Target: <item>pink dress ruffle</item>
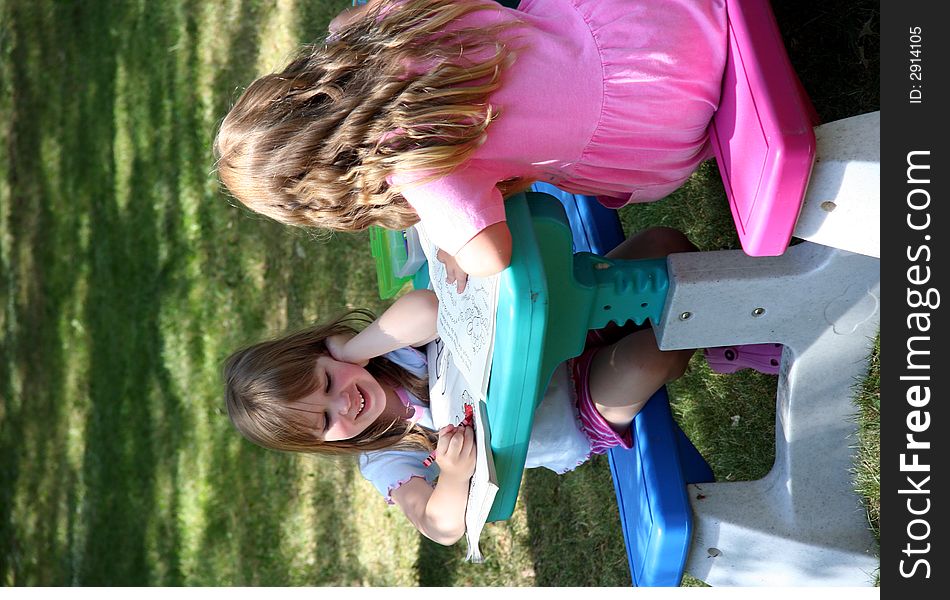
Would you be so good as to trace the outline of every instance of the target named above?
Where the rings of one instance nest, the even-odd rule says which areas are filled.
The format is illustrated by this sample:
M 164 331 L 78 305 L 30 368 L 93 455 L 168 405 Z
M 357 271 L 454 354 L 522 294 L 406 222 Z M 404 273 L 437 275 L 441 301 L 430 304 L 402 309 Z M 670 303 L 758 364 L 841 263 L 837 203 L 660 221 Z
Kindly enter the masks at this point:
M 437 245 L 453 255 L 486 226 L 504 220 L 504 207 L 494 184 L 515 176 L 552 183 L 568 191 L 597 196 L 610 208 L 660 199 L 679 187 L 710 153 L 707 128 L 718 105 L 726 52 L 725 0 L 523 0 L 516 11 L 480 11 L 467 16 L 467 26 L 481 27 L 516 18 L 524 24 L 512 30 L 516 59 L 504 75 L 503 85 L 489 100 L 501 113 L 487 130 L 487 139 L 470 160 L 448 176 L 426 184 L 406 187 L 403 192 Z M 420 179 L 409 172 L 394 178 L 400 184 Z
M 577 193 L 617 197 L 614 206 L 660 199 L 682 185 L 701 162 L 711 156 L 708 140 L 708 125 L 718 105 L 726 50 L 725 11 L 722 3 L 692 0 L 634 1 L 577 0 L 573 3 L 590 28 L 600 53 L 604 72 L 603 102 L 600 123 L 578 161 L 566 169 L 566 176 L 557 183 L 565 189 Z M 542 8 L 549 3 L 542 0 L 527 0 L 524 5 Z

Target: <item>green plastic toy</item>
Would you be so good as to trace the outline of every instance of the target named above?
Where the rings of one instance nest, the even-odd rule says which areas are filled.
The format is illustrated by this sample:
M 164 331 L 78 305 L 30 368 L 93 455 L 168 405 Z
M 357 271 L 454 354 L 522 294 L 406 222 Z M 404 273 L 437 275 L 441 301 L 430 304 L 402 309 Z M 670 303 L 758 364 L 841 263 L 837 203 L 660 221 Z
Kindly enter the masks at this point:
M 376 265 L 378 290 L 382 299 L 392 298 L 402 289 L 407 282 L 412 281 L 416 289 L 428 286 L 428 270 L 423 268 L 425 260 L 414 229 L 402 230 L 389 230 L 373 225 L 369 230 L 372 254 Z
M 640 325 L 648 318 L 657 323 L 661 315 L 669 286 L 665 259 L 637 260 L 612 260 L 589 253 L 572 254 L 572 237 L 564 209 L 557 200 L 547 194 L 528 193 L 515 196 L 506 201 L 507 222 L 514 241 L 511 265 L 501 275 L 492 370 L 487 403 L 493 455 L 499 488 L 489 517 L 490 521 L 507 520 L 512 514 L 520 486 L 534 414 L 556 366 L 582 352 L 588 330 L 602 328 L 612 321 L 621 325 L 631 320 Z
M 639 260 L 613 260 L 589 253 L 572 254 L 572 234 L 563 206 L 549 194 L 532 192 L 515 195 L 506 201 L 506 218 L 513 237 L 512 265 L 501 273 L 492 370 L 487 403 L 493 457 L 499 486 L 489 517 L 490 521 L 508 520 L 513 512 L 520 486 L 535 411 L 555 369 L 562 362 L 582 353 L 588 330 L 605 327 L 609 322 L 642 324 L 646 319 L 659 322 L 669 285 L 665 259 Z M 380 297 L 392 298 L 412 278 L 416 289 L 428 286 L 428 268 L 416 266 L 416 276 L 398 270 L 412 265 L 403 232 L 373 227 L 370 231 L 373 255 L 376 261 Z

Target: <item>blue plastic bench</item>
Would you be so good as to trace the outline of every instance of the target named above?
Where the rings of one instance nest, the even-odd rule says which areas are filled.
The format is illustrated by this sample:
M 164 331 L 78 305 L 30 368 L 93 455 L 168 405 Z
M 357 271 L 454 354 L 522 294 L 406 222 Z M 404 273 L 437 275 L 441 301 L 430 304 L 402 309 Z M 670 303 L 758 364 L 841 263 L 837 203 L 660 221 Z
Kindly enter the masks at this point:
M 692 514 L 687 496 L 686 484 L 713 481 L 711 468 L 673 419 L 665 387 L 660 389 L 636 418 L 633 427 L 633 447 L 628 450 L 617 448 L 609 450 L 608 455 L 627 553 L 632 582 L 636 586 L 677 586 L 681 581 L 692 533 Z M 574 251 L 605 255 L 625 239 L 617 212 L 603 207 L 594 197 L 571 194 L 546 183 L 532 185 L 532 190 L 550 194 L 559 200 L 564 208 L 573 234 Z

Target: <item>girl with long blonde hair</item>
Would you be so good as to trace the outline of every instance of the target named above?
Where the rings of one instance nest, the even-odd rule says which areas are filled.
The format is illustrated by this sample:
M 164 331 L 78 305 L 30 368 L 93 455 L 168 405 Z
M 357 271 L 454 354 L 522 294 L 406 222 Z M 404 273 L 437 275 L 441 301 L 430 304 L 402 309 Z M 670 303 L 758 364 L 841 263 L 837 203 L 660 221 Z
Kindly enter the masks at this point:
M 486 275 L 501 271 L 510 262 L 511 242 L 502 197 L 542 180 L 572 192 L 594 195 L 610 207 L 659 199 L 683 183 L 709 153 L 707 128 L 718 102 L 726 51 L 725 0 L 523 0 L 515 11 L 488 0 L 373 0 L 336 18 L 327 39 L 307 46 L 281 71 L 252 82 L 223 121 L 214 144 L 220 178 L 235 197 L 253 210 L 288 224 L 354 232 L 372 225 L 401 229 L 421 221 L 450 270 L 462 282 L 466 273 Z

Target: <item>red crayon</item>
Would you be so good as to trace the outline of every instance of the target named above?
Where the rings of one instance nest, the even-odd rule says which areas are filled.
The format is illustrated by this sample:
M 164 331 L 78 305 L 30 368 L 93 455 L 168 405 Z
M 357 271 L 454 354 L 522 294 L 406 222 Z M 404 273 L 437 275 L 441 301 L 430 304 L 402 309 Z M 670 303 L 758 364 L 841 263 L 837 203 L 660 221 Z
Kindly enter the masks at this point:
M 467 403 L 464 407 L 464 417 L 459 426 L 474 426 L 474 421 L 473 406 Z M 436 450 L 433 450 L 423 461 L 422 463 L 424 467 L 429 467 L 436 459 Z
M 469 426 L 473 426 L 474 422 L 473 405 L 467 403 L 464 407 L 464 418 L 460 425 Z

